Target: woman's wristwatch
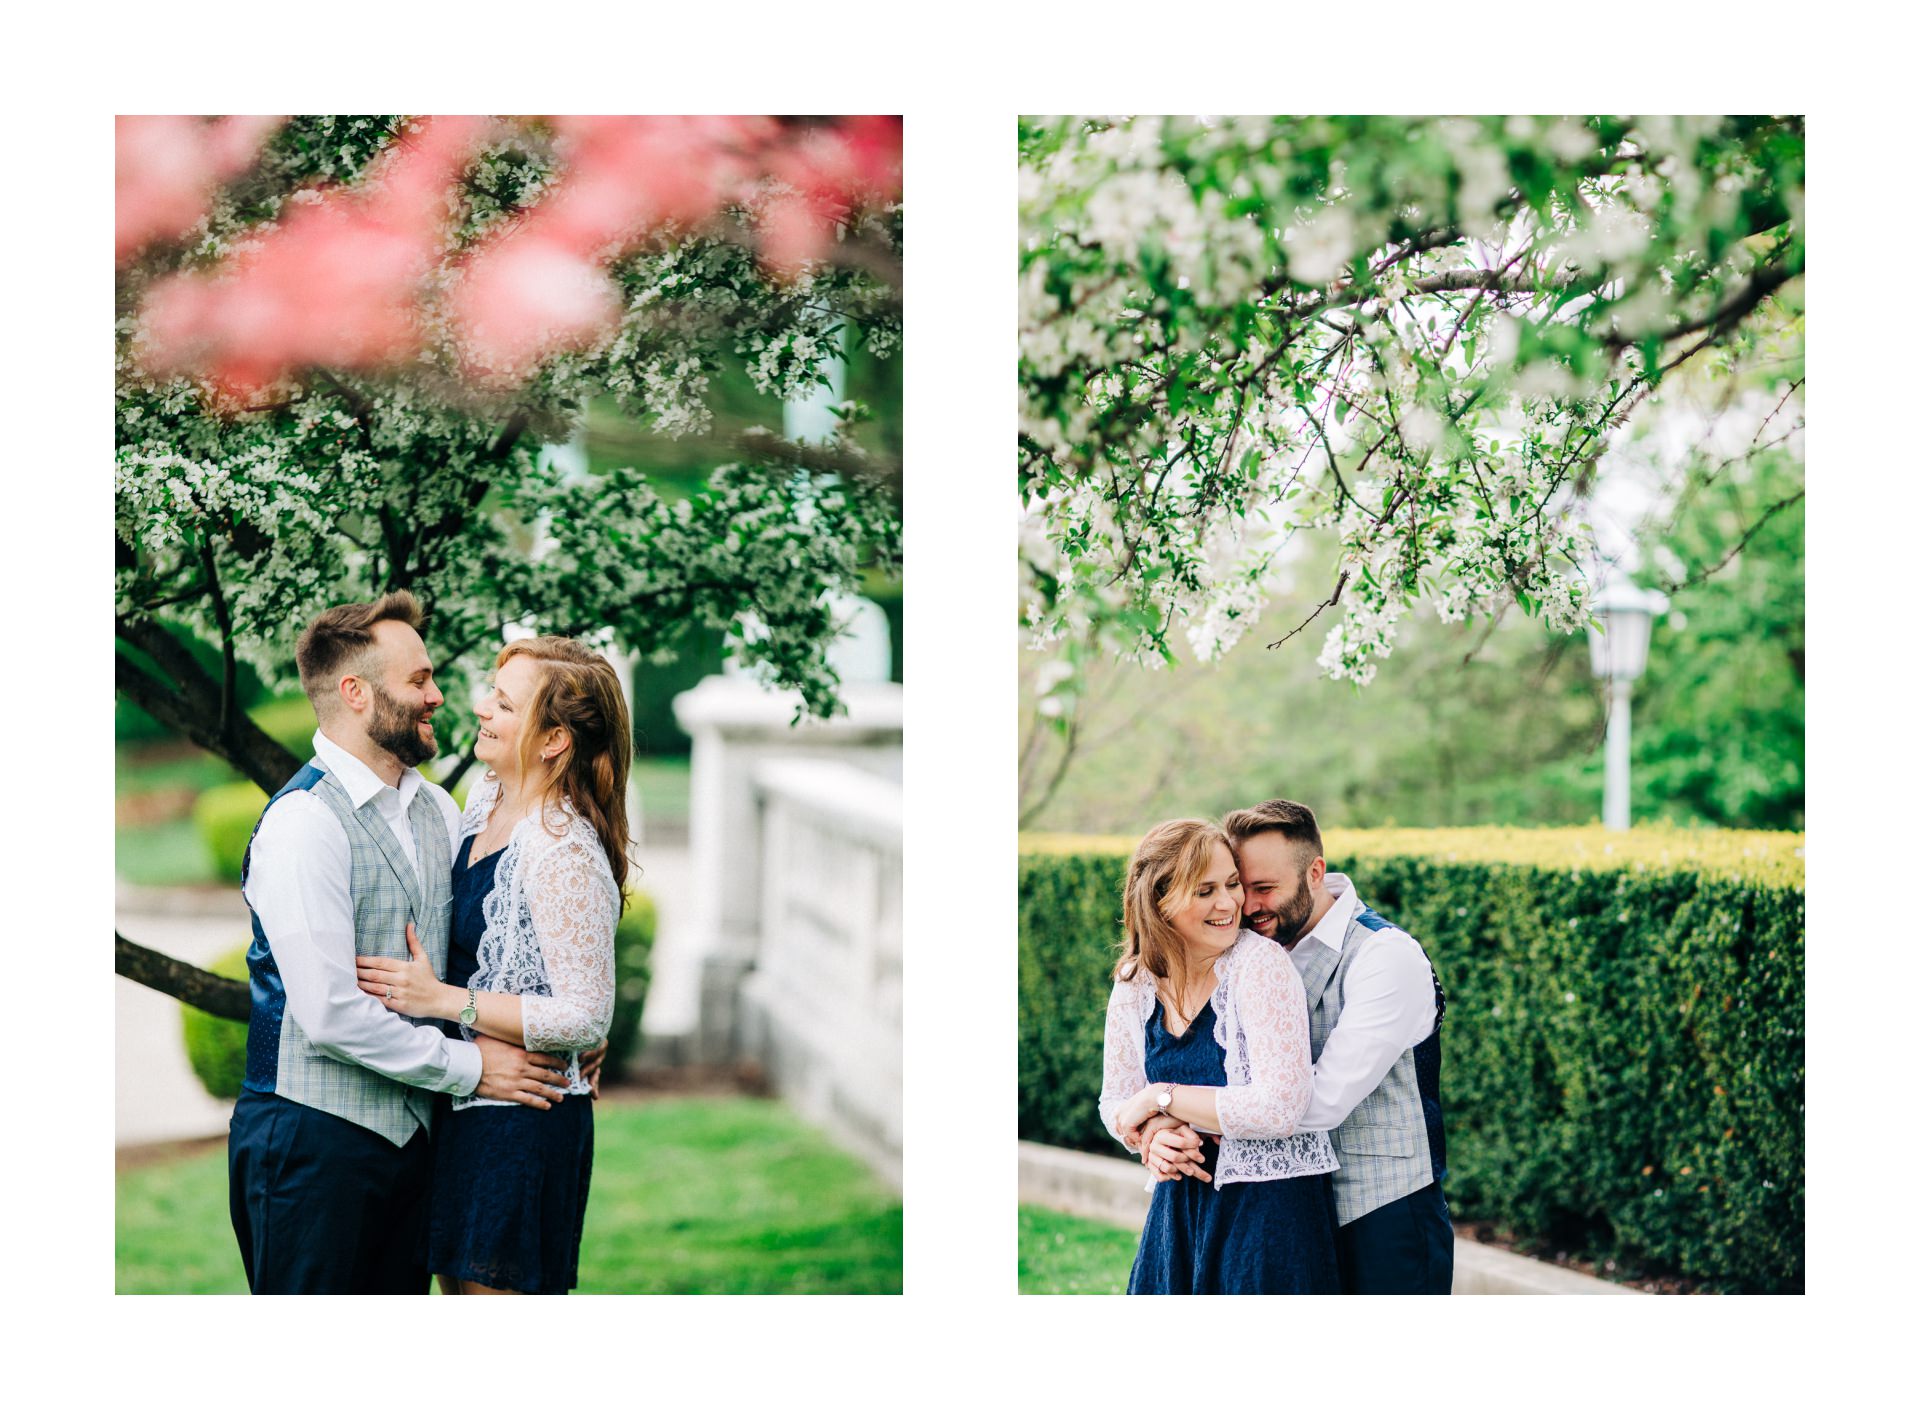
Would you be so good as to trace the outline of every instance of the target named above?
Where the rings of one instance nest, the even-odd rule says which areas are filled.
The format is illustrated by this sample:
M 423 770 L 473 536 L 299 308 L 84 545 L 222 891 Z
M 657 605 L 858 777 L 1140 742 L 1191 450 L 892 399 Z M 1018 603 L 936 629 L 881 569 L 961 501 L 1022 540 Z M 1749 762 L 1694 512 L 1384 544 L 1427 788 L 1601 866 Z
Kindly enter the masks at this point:
M 1168 1114 L 1174 1089 L 1176 1084 L 1167 1083 L 1162 1085 L 1161 1089 L 1157 1094 L 1155 1100 L 1160 1113 Z
M 474 986 L 467 986 L 467 999 L 465 1008 L 458 1014 L 458 1022 L 464 1026 L 471 1028 L 477 1023 L 477 994 Z

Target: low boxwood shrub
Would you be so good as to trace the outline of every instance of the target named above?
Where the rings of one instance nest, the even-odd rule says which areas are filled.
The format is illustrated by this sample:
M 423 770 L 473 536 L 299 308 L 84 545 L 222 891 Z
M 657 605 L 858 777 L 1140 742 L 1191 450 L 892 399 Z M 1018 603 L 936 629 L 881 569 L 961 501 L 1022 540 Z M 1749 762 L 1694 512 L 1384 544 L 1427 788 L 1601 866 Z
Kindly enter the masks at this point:
M 267 803 L 267 795 L 253 783 L 243 781 L 209 788 L 200 794 L 193 807 L 194 822 L 213 860 L 217 874 L 221 879 L 236 884 L 240 883 L 242 863 L 247 845 Z
M 651 978 L 650 957 L 657 929 L 657 909 L 650 895 L 644 891 L 628 890 L 628 904 L 615 932 L 615 1007 L 608 1040 L 606 1075 L 617 1078 L 640 1045 L 640 1021 Z
M 245 1071 L 248 1026 L 246 1022 L 217 1017 L 195 1007 L 181 1005 L 183 1041 L 190 1066 L 205 1089 L 215 1098 L 232 1099 L 239 1095 Z M 211 972 L 222 977 L 245 980 L 248 976 L 245 945 L 205 966 Z
M 1690 833 L 1657 828 L 1620 835 L 1593 829 L 1327 833 L 1329 865 L 1352 876 L 1363 900 L 1423 943 L 1448 993 L 1442 1086 L 1448 1136 L 1447 1195 L 1457 1218 L 1494 1221 L 1529 1239 L 1611 1260 L 1624 1271 L 1677 1272 L 1729 1291 L 1798 1291 L 1804 1280 L 1804 878 L 1799 834 Z M 1020 1131 L 1023 1138 L 1117 1154 L 1096 1119 L 1105 1001 L 1120 935 L 1120 893 L 1128 842 L 1033 838 L 1020 856 Z

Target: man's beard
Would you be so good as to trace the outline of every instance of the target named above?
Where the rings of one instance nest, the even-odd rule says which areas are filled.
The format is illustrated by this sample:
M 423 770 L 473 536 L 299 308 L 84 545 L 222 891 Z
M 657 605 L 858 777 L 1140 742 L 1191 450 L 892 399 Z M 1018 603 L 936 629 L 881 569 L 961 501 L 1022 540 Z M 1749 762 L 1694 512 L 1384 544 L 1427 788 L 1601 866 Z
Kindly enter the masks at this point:
M 367 732 L 371 741 L 392 755 L 405 767 L 415 766 L 434 756 L 437 751 L 437 741 L 421 739 L 419 731 L 420 717 L 416 712 L 411 712 L 395 697 L 387 693 L 379 685 L 369 682 L 374 700 L 374 708 Z
M 1276 919 L 1272 939 L 1289 950 L 1298 941 L 1313 910 L 1314 900 L 1311 889 L 1303 878 L 1295 897 L 1285 906 L 1275 908 L 1269 913 Z

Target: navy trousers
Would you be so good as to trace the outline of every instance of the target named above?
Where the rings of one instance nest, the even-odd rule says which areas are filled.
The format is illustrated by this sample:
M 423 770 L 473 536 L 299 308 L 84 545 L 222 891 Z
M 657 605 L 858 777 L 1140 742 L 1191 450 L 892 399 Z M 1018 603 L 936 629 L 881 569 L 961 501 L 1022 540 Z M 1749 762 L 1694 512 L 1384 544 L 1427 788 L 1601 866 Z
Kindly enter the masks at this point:
M 1408 1196 L 1375 1209 L 1338 1229 L 1336 1243 L 1343 1294 L 1451 1294 L 1453 1274 L 1453 1231 L 1441 1187 L 1437 1181 Z
M 236 1103 L 229 1133 L 230 1212 L 251 1293 L 304 1293 L 426 1294 L 431 1286 L 426 1261 L 426 1234 L 432 1156 L 426 1131 L 418 1130 L 404 1148 L 343 1118 L 274 1095 L 243 1091 Z

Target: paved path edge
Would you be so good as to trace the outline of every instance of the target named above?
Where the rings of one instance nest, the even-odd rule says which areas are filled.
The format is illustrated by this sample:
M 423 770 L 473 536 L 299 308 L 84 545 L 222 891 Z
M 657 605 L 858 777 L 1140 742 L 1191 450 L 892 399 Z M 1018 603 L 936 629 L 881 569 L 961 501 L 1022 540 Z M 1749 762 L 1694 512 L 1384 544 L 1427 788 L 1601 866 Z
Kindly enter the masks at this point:
M 1143 1168 L 1133 1161 L 1019 1141 L 1019 1201 L 1138 1230 L 1151 1198 Z M 1455 1239 L 1455 1295 L 1643 1295 L 1633 1289 L 1484 1244 Z

